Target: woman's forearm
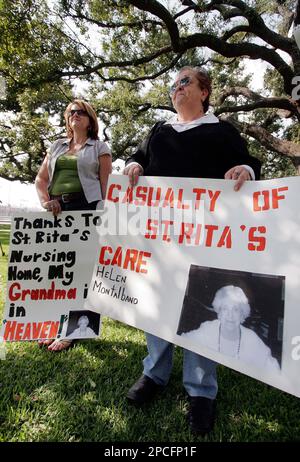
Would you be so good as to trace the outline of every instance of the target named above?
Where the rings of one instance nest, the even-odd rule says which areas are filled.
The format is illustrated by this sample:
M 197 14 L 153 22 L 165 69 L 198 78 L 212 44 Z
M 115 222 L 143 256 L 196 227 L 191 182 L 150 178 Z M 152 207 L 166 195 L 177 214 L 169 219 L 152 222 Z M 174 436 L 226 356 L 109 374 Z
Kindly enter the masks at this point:
M 45 205 L 46 202 L 49 202 L 50 198 L 48 190 L 49 175 L 48 172 L 48 156 L 46 156 L 39 170 L 35 180 L 35 185 L 38 196 L 42 207 L 46 208 Z
M 108 183 L 108 178 L 110 174 L 112 171 L 112 167 L 111 156 L 108 154 L 101 156 L 99 161 L 100 165 L 99 175 L 102 198 L 104 200 L 106 196 L 107 185 Z
M 50 200 L 50 197 L 48 191 L 48 182 L 38 176 L 37 176 L 35 181 L 35 185 L 36 189 L 41 205 L 44 206 L 44 204 Z

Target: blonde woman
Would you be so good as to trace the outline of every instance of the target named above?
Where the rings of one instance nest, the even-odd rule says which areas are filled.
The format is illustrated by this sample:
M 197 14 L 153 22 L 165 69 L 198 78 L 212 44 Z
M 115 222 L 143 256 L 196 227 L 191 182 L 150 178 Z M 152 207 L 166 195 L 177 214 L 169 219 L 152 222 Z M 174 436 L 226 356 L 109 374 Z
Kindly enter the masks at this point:
M 84 101 L 76 99 L 67 106 L 64 114 L 66 125 L 67 137 L 59 139 L 53 143 L 38 172 L 35 182 L 36 188 L 42 207 L 56 215 L 62 211 L 87 210 L 94 210 L 105 199 L 108 177 L 112 170 L 112 163 L 110 150 L 106 143 L 99 140 L 98 135 L 98 123 L 96 114 L 91 105 Z M 47 345 L 50 351 L 59 351 L 69 348 L 72 343 L 70 339 L 39 341 L 40 345 Z

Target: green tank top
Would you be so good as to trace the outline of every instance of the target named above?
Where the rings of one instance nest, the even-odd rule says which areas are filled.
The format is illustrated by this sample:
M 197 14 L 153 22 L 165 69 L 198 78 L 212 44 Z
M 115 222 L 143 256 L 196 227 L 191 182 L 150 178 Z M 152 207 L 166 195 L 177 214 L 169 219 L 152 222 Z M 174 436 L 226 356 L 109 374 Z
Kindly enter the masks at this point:
M 67 193 L 81 192 L 82 188 L 78 174 L 77 165 L 77 155 L 61 155 L 57 160 L 55 166 L 55 171 L 53 177 L 52 183 L 49 189 L 49 193 L 53 195 L 59 195 Z

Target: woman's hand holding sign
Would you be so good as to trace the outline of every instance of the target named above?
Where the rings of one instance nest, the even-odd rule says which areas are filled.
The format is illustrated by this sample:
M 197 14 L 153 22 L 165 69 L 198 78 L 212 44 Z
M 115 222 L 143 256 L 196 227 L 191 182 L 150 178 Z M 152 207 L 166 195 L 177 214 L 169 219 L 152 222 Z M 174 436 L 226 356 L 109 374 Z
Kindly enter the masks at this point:
M 251 176 L 249 172 L 245 167 L 240 165 L 241 166 L 236 166 L 232 168 L 226 172 L 224 178 L 227 179 L 232 179 L 236 180 L 236 182 L 234 186 L 234 191 L 239 191 L 245 181 L 250 180 L 251 180 Z
M 143 169 L 140 164 L 135 163 L 131 163 L 126 167 L 125 168 L 123 172 L 124 175 L 128 175 L 129 179 L 130 186 L 133 187 L 138 183 L 138 180 L 139 176 L 143 175 Z

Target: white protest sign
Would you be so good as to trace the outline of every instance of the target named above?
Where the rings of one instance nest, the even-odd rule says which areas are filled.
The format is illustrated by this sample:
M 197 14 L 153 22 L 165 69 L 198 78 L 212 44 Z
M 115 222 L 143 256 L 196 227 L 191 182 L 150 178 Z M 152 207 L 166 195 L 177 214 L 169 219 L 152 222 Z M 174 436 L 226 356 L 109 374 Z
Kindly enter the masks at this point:
M 100 327 L 100 315 L 92 310 L 84 310 L 84 303 L 91 277 L 95 252 L 98 245 L 98 237 L 95 226 L 99 223 L 100 213 L 92 211 L 81 212 L 64 212 L 55 218 L 49 213 L 27 213 L 14 215 L 12 219 L 10 244 L 8 262 L 8 273 L 6 305 L 1 333 L 5 341 L 15 341 L 60 338 L 89 338 L 98 336 Z
M 296 177 L 245 183 L 240 193 L 233 190 L 234 181 L 206 179 L 140 178 L 137 188 L 129 188 L 127 176 L 110 176 L 105 210 L 99 230 L 101 237 L 96 254 L 96 262 L 85 308 L 92 309 L 203 355 L 236 370 L 300 397 L 300 211 L 299 206 L 300 178 Z

